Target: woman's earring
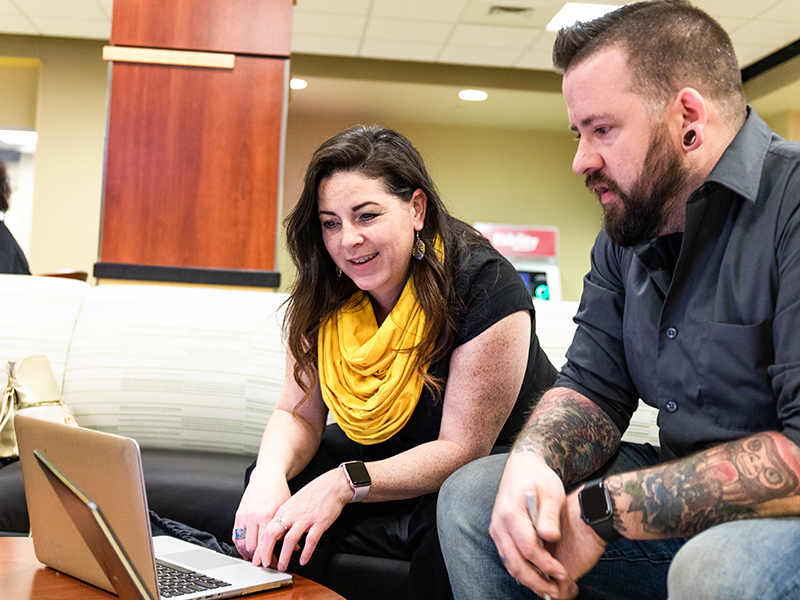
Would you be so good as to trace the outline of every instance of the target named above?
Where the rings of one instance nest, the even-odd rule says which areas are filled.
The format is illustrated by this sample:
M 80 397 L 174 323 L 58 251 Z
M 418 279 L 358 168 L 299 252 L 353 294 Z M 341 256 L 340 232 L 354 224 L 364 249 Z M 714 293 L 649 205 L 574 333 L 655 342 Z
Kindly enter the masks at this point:
M 426 247 L 425 244 L 421 239 L 417 230 L 416 233 L 416 238 L 413 246 L 412 253 L 413 258 L 420 260 L 424 259 Z
M 339 279 L 342 275 L 342 270 L 337 265 L 336 267 L 336 274 Z
M 697 138 L 697 135 L 694 129 L 688 130 L 683 139 L 683 145 L 688 148 L 694 144 Z

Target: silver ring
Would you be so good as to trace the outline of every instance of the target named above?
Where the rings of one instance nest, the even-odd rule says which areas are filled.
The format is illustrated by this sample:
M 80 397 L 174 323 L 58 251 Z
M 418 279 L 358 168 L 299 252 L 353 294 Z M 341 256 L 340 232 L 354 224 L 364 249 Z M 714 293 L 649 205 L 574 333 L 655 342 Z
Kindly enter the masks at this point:
M 289 526 L 284 523 L 281 519 L 276 519 L 276 522 L 283 527 L 285 531 L 287 531 L 291 528 Z
M 244 528 L 236 528 L 234 532 L 234 538 L 237 539 L 242 539 L 246 537 L 246 529 Z

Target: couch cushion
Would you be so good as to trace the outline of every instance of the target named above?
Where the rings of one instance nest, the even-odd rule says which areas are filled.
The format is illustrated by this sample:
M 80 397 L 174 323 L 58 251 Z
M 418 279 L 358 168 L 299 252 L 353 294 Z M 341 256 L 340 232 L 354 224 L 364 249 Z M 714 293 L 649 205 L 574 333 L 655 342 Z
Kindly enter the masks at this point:
M 37 276 L 0 274 L 0 321 L 2 328 L 0 339 L 0 391 L 7 385 L 6 362 L 32 355 L 44 355 L 48 358 L 60 388 L 62 387 L 68 349 L 83 298 L 92 287 L 82 281 Z
M 86 296 L 68 354 L 63 396 L 80 425 L 135 438 L 143 448 L 209 451 L 256 455 L 263 429 L 277 402 L 283 382 L 285 356 L 281 334 L 283 294 L 269 292 L 126 285 L 104 285 L 95 288 Z

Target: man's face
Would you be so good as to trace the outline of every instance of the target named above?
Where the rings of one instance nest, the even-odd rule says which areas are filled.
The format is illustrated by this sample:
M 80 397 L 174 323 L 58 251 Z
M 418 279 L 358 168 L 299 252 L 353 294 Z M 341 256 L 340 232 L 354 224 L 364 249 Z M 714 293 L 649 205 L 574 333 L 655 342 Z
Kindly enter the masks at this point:
M 586 177 L 586 184 L 598 197 L 603 207 L 605 228 L 612 241 L 620 246 L 632 246 L 657 236 L 676 230 L 675 223 L 682 213 L 683 192 L 689 175 L 681 151 L 673 141 L 665 121 L 655 122 L 641 96 L 634 92 L 624 53 L 616 48 L 601 52 L 568 71 L 563 80 L 563 92 L 567 105 L 571 128 L 578 135 L 579 145 L 573 164 L 573 171 Z

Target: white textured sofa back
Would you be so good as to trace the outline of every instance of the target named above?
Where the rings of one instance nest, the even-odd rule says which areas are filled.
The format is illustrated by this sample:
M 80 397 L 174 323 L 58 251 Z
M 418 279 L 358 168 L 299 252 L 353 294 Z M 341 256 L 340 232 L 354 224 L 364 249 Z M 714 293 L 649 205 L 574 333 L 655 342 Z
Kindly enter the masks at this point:
M 4 390 L 7 382 L 6 363 L 31 355 L 44 355 L 48 358 L 58 383 L 62 388 L 68 350 L 83 298 L 93 288 L 84 282 L 59 278 L 0 274 L 0 384 Z
M 256 454 L 264 427 L 275 407 L 282 387 L 285 364 L 285 354 L 281 334 L 284 294 L 270 292 L 179 288 L 166 286 L 104 285 L 92 289 L 85 299 L 69 350 L 63 396 L 80 425 L 133 437 L 144 447 L 204 450 Z

